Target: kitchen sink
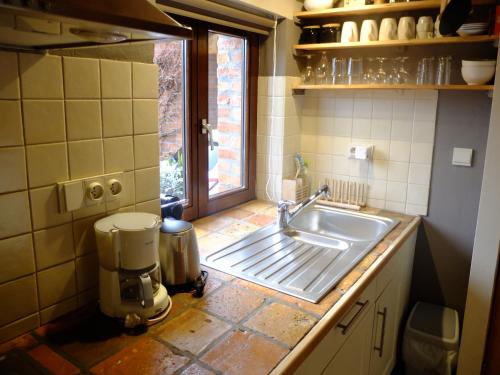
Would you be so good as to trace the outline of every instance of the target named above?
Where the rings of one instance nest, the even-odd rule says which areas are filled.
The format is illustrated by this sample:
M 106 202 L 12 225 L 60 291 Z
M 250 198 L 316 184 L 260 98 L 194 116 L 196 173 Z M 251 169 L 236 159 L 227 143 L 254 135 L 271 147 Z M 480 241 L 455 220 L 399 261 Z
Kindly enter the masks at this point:
M 361 213 L 337 209 L 317 203 L 308 205 L 294 216 L 283 229 L 277 224 L 269 225 L 249 235 L 235 243 L 202 259 L 204 265 L 305 300 L 317 303 L 371 250 L 398 224 L 399 220 Z

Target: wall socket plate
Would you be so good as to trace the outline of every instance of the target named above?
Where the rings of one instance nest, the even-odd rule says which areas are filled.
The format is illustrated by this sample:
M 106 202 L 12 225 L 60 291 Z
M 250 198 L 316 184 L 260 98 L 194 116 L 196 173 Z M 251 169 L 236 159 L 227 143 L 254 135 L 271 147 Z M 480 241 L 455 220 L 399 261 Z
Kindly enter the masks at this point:
M 74 211 L 83 208 L 102 204 L 113 201 L 119 200 L 125 190 L 123 183 L 123 171 L 114 173 L 88 177 L 58 183 L 57 186 L 59 206 L 59 212 L 62 213 Z M 111 190 L 115 191 L 114 195 Z

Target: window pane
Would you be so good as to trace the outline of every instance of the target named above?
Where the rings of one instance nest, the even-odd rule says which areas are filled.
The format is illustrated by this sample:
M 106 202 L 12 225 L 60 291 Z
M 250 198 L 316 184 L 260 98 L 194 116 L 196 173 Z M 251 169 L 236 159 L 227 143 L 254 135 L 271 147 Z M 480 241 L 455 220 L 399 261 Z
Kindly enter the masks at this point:
M 186 156 L 186 109 L 185 105 L 186 91 L 186 65 L 185 42 L 181 41 L 170 41 L 155 43 L 155 54 L 154 61 L 159 67 L 159 116 L 160 138 L 160 182 L 162 194 L 178 196 L 182 199 L 186 199 L 186 167 L 187 163 Z
M 208 148 L 209 162 L 209 196 L 212 197 L 218 194 L 241 188 L 245 186 L 245 122 L 246 100 L 245 96 L 246 62 L 246 39 L 239 37 L 213 32 L 209 32 L 209 38 L 208 85 L 209 89 L 208 96 L 209 122 L 213 129 L 214 149 Z

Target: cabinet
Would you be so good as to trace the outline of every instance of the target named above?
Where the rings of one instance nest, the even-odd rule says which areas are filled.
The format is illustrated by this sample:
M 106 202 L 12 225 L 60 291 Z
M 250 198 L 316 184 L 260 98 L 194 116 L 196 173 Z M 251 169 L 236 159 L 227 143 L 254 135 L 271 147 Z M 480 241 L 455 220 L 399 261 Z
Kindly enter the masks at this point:
M 387 375 L 391 373 L 395 363 L 397 344 L 401 320 L 408 303 L 416 238 L 416 229 L 405 241 L 393 257 L 382 269 L 377 276 L 365 289 L 358 300 L 341 319 L 339 323 L 329 332 L 297 370 L 295 374 L 358 375 Z

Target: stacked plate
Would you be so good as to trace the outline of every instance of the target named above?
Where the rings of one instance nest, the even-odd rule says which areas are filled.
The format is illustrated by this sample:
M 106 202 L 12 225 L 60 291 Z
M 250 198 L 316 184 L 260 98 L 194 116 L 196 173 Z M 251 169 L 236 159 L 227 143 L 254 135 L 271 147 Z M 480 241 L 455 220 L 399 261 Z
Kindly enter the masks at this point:
M 481 35 L 486 34 L 488 29 L 488 23 L 484 22 L 478 22 L 476 23 L 466 23 L 461 26 L 457 31 L 457 32 L 460 36 Z

